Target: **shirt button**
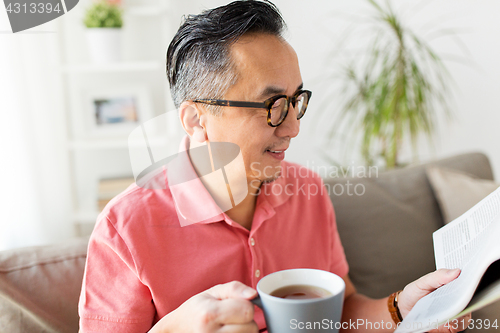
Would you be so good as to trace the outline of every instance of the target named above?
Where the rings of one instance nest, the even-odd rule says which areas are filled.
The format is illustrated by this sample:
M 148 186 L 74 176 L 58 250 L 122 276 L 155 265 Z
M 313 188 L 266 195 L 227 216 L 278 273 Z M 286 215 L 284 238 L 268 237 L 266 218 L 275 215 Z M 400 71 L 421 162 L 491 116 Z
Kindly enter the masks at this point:
M 260 275 L 260 270 L 256 270 L 255 272 L 255 276 L 258 278 Z
M 255 245 L 255 241 L 253 237 L 250 239 L 250 243 L 252 247 L 253 246 Z

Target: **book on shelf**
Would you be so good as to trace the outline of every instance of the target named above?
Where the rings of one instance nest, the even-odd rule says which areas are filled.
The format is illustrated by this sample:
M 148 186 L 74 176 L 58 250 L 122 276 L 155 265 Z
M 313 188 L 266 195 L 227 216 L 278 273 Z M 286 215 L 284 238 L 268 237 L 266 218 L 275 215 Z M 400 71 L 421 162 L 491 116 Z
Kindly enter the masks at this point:
M 99 212 L 103 210 L 107 203 L 116 196 L 122 192 L 135 182 L 134 177 L 122 177 L 120 178 L 113 178 L 103 179 L 99 180 L 98 191 L 98 208 Z
M 500 187 L 464 214 L 433 233 L 434 250 L 437 269 L 444 268 L 460 268 L 461 272 L 458 278 L 443 286 L 419 300 L 397 329 L 395 333 L 418 332 L 424 332 L 444 324 L 452 327 L 456 326 L 453 320 L 500 300 Z M 497 318 L 491 318 L 490 326 L 499 328 L 499 323 Z

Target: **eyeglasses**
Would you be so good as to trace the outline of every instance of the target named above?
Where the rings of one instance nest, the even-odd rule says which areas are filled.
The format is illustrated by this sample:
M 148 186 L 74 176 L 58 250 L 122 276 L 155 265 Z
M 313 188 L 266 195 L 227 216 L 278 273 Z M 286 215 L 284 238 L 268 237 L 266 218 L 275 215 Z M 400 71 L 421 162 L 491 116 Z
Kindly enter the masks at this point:
M 282 123 L 288 114 L 290 102 L 297 111 L 297 120 L 301 119 L 304 115 L 311 97 L 312 92 L 307 90 L 299 90 L 292 96 L 282 95 L 278 95 L 270 98 L 261 103 L 257 102 L 234 101 L 209 99 L 201 99 L 193 100 L 193 102 L 217 106 L 224 106 L 267 109 L 267 122 L 270 127 L 277 127 Z

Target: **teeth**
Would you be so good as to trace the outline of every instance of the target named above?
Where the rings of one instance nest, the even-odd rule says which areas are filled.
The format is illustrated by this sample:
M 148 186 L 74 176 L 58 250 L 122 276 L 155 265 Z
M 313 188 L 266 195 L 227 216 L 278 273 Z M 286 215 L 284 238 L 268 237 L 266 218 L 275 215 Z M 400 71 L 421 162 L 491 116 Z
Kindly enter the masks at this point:
M 275 151 L 269 150 L 270 152 L 275 153 L 280 153 L 284 151 Z

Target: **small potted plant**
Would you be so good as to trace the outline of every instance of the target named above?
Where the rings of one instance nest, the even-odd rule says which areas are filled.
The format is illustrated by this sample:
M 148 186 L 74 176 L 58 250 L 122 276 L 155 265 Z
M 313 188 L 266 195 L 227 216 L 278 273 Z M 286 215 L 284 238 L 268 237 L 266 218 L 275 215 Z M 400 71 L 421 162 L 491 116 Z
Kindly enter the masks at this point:
M 121 60 L 121 30 L 123 24 L 122 17 L 122 10 L 116 1 L 96 0 L 86 11 L 84 19 L 84 23 L 87 29 L 86 33 L 90 52 L 92 60 L 97 63 L 104 63 L 117 62 Z

